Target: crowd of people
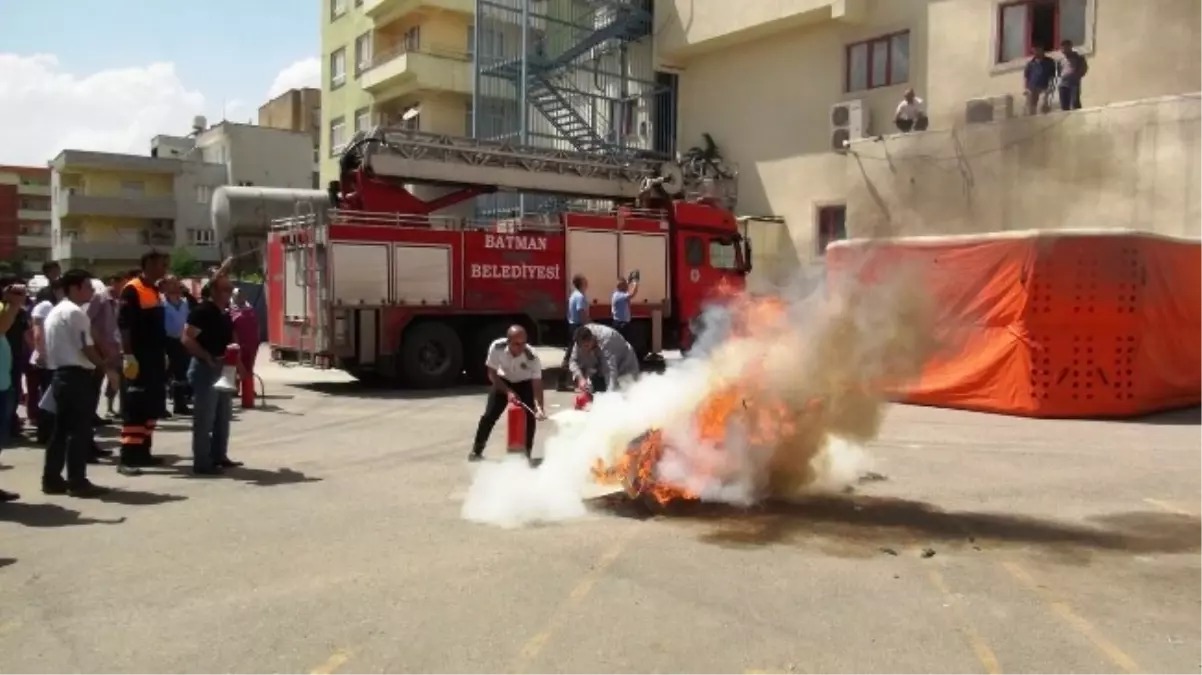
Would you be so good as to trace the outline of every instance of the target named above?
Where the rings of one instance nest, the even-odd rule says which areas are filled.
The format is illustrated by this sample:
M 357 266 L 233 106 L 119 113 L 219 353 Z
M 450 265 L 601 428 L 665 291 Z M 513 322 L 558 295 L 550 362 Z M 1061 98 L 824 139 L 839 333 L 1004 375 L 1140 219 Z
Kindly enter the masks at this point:
M 179 279 L 168 274 L 169 256 L 154 251 L 143 255 L 139 269 L 97 281 L 90 272 L 76 268 L 65 272 L 53 261 L 42 266 L 46 285 L 31 297 L 25 280 L 15 276 L 0 277 L 0 449 L 21 443 L 45 446 L 42 492 L 92 498 L 107 491 L 88 480 L 88 467 L 114 455 L 96 441 L 96 429 L 109 426 L 120 417 L 120 446 L 114 462 L 121 475 L 135 476 L 164 462 L 152 452 L 157 421 L 191 415 L 192 474 L 209 477 L 241 465 L 227 455 L 235 387 L 221 381 L 227 350 L 236 349 L 239 378 L 251 379 L 259 338 L 259 320 L 253 308 L 241 298 L 228 274 L 230 260 L 211 271 L 197 299 Z M 20 495 L 0 489 L 0 503 L 16 500 Z M 106 417 L 99 412 L 102 393 L 106 400 Z

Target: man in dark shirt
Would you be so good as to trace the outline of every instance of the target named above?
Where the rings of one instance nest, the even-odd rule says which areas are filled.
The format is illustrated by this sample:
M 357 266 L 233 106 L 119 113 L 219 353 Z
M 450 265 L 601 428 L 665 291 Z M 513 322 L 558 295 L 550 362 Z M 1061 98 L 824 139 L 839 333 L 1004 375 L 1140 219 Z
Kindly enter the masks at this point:
M 207 295 L 189 315 L 181 337 L 181 344 L 193 358 L 188 371 L 188 377 L 193 397 L 193 422 L 192 435 L 193 473 L 199 475 L 218 475 L 226 469 L 241 465 L 228 457 L 228 450 L 233 390 L 214 387 L 222 374 L 226 350 L 234 340 L 234 325 L 227 311 L 234 286 L 228 277 L 218 276 L 209 283 Z
M 48 283 L 35 295 L 35 304 L 45 301 L 55 301 L 53 290 L 50 283 L 56 281 L 62 276 L 61 267 L 56 261 L 47 261 L 41 265 L 42 274 L 46 277 Z
M 166 334 L 164 309 L 156 284 L 166 275 L 169 255 L 153 251 L 142 255 L 140 274 L 124 286 L 119 297 L 118 323 L 122 344 L 121 413 L 122 419 L 121 446 L 118 470 L 125 475 L 140 475 L 141 468 L 160 465 L 162 461 L 151 454 L 153 434 L 157 420 L 166 409 Z
M 1058 64 L 1058 90 L 1061 108 L 1066 111 L 1080 109 L 1082 105 L 1081 98 L 1081 88 L 1082 80 L 1088 72 L 1088 63 L 1084 56 L 1075 51 L 1072 41 L 1067 39 L 1060 42 L 1062 57 Z
M 1032 50 L 1032 57 L 1024 68 L 1024 86 L 1026 115 L 1034 115 L 1038 111 L 1045 113 L 1049 112 L 1052 86 L 1056 73 L 1056 64 L 1046 53 L 1044 47 L 1040 45 L 1033 45 Z

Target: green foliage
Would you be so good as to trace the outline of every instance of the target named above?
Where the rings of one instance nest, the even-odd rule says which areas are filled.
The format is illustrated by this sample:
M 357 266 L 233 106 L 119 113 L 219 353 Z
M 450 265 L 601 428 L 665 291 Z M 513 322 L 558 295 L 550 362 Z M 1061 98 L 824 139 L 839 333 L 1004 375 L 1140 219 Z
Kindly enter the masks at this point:
M 171 252 L 170 263 L 170 271 L 172 275 L 182 278 L 199 276 L 204 272 L 204 266 L 184 247 L 180 247 Z

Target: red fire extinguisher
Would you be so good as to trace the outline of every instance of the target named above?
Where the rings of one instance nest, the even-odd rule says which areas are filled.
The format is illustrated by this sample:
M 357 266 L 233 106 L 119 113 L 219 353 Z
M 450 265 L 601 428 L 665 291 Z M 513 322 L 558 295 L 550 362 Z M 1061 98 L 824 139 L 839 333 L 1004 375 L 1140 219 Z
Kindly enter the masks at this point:
M 507 426 L 507 452 L 526 454 L 526 436 L 527 412 L 522 404 L 510 401 L 506 412 Z

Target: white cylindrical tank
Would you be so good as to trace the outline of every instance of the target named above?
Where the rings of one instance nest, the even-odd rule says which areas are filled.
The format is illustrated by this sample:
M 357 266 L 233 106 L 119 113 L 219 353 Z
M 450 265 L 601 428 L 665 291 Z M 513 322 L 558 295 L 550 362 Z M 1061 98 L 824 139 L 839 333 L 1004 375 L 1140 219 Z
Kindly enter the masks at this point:
M 323 211 L 330 206 L 328 191 L 320 190 L 256 187 L 224 186 L 217 189 L 213 196 L 211 204 L 212 221 L 217 242 L 225 241 L 232 236 L 266 236 L 271 220 L 296 215 Z

